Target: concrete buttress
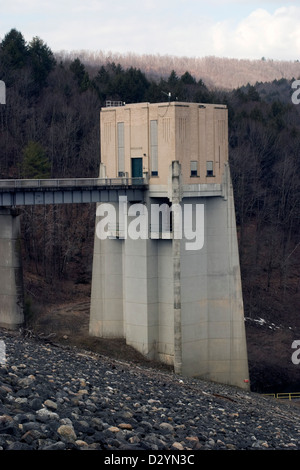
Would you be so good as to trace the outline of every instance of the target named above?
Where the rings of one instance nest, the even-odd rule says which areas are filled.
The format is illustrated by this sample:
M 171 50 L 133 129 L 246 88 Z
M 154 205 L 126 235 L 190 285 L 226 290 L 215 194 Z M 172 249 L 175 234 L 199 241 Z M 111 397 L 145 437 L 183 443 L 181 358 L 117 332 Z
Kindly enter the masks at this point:
M 24 303 L 23 282 L 21 252 L 20 227 L 20 222 L 18 212 L 14 209 L 0 208 L 0 326 L 14 330 L 24 323 L 24 316 L 23 307 Z

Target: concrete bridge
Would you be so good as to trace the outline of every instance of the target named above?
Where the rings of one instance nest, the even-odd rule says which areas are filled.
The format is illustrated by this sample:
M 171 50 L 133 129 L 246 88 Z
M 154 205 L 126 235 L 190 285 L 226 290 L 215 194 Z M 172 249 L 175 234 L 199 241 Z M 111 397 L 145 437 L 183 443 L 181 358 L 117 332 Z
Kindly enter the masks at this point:
M 148 185 L 145 178 L 124 178 L 80 178 L 58 179 L 12 179 L 0 180 L 0 326 L 12 329 L 17 328 L 24 323 L 23 304 L 23 280 L 20 239 L 21 235 L 20 228 L 20 215 L 22 206 L 52 204 L 117 202 L 120 196 L 126 195 L 129 201 L 136 202 L 143 200 L 143 194 Z
M 121 177 L 123 178 L 77 178 L 55 179 L 12 179 L 0 180 L 0 207 L 11 207 L 32 205 L 79 203 L 117 202 L 120 195 L 126 194 L 129 200 L 136 201 L 141 200 L 143 191 L 147 188 L 147 181 L 144 177 L 136 178 Z

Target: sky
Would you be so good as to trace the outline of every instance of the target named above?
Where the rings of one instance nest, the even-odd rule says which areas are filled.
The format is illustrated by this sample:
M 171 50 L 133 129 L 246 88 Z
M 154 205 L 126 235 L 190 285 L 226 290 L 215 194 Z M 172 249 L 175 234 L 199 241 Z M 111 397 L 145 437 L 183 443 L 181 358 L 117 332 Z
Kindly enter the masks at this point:
M 13 27 L 21 32 L 28 43 L 35 36 L 40 37 L 54 52 L 87 50 L 117 53 L 151 54 L 194 57 L 216 56 L 243 59 L 254 59 L 293 60 L 300 59 L 300 0 L 264 0 L 260 2 L 253 0 L 107 0 L 0 0 L 0 36 L 1 40 Z

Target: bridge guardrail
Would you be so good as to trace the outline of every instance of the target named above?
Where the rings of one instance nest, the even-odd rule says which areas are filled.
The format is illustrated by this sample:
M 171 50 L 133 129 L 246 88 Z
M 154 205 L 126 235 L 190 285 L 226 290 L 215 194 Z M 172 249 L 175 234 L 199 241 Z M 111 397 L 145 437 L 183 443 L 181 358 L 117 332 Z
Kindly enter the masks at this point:
M 72 178 L 50 179 L 12 179 L 0 180 L 0 190 L 30 189 L 43 188 L 63 188 L 86 187 L 117 186 L 134 186 L 138 185 L 142 186 L 146 184 L 145 178 L 136 178 L 120 177 L 118 178 Z

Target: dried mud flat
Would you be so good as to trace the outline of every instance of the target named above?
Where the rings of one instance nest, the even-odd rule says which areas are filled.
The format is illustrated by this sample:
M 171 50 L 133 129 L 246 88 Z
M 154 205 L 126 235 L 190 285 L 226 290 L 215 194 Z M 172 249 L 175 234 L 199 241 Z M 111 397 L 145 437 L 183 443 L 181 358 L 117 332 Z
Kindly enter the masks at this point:
M 45 307 L 41 313 L 36 319 L 33 327 L 27 329 L 27 335 L 41 339 L 51 339 L 51 342 L 58 343 L 64 346 L 73 346 L 82 349 L 86 349 L 96 353 L 101 354 L 114 359 L 124 360 L 138 364 L 142 364 L 157 368 L 161 370 L 171 370 L 171 367 L 154 361 L 150 361 L 132 347 L 127 345 L 124 339 L 106 338 L 97 338 L 89 336 L 89 315 L 90 303 L 88 298 L 80 301 Z

